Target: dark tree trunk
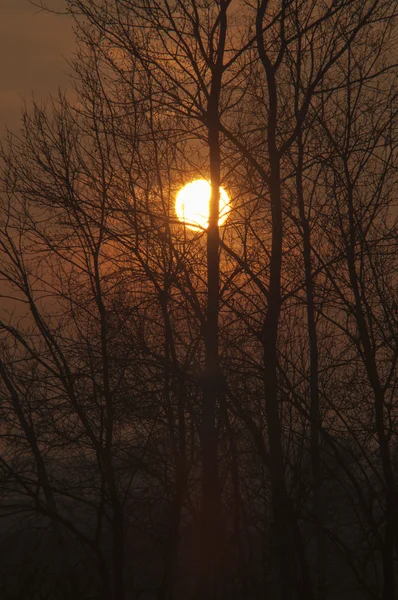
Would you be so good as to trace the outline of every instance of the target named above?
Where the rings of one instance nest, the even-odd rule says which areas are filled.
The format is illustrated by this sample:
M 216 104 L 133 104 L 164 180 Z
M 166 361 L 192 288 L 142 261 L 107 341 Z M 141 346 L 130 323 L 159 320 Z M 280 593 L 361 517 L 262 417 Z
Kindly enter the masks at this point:
M 270 263 L 270 280 L 267 312 L 263 329 L 264 376 L 265 388 L 265 402 L 269 448 L 269 464 L 272 483 L 272 501 L 274 525 L 274 532 L 272 553 L 277 562 L 276 566 L 279 583 L 278 597 L 282 600 L 292 600 L 294 592 L 294 563 L 291 548 L 289 523 L 290 519 L 285 477 L 279 408 L 277 361 L 277 340 L 281 301 L 281 283 L 282 231 L 282 218 L 280 196 L 280 177 L 278 160 L 274 158 L 272 163 L 269 189 L 270 193 L 272 212 L 272 245 Z
M 353 194 L 353 187 L 351 182 L 347 163 L 345 165 L 348 193 L 347 197 L 349 224 L 348 235 L 342 233 L 345 237 L 347 264 L 355 306 L 354 312 L 359 334 L 358 350 L 363 360 L 369 382 L 374 394 L 375 427 L 378 440 L 380 458 L 384 480 L 385 494 L 385 521 L 384 544 L 382 551 L 383 571 L 383 583 L 382 600 L 395 600 L 395 578 L 394 549 L 397 532 L 396 502 L 397 498 L 388 437 L 385 428 L 385 394 L 380 379 L 376 357 L 376 351 L 372 344 L 365 315 L 360 287 L 360 283 L 355 264 L 355 250 L 357 237 L 355 220 Z
M 223 59 L 226 35 L 228 2 L 221 1 L 220 6 L 218 43 L 215 52 L 215 61 L 212 67 L 212 78 L 207 110 L 208 139 L 210 163 L 211 194 L 207 238 L 207 309 L 204 336 L 205 350 L 205 369 L 203 387 L 201 439 L 202 465 L 202 512 L 200 566 L 201 570 L 198 591 L 198 599 L 209 600 L 221 598 L 224 592 L 225 534 L 222 517 L 218 459 L 218 436 L 216 420 L 217 408 L 223 384 L 219 361 L 219 295 L 220 291 L 219 234 L 218 222 L 219 216 L 219 190 L 221 178 L 221 167 L 219 105 L 223 68 Z
M 309 340 L 310 364 L 310 448 L 312 468 L 313 502 L 313 512 L 315 524 L 316 548 L 316 599 L 321 600 L 324 596 L 325 574 L 325 543 L 323 527 L 322 490 L 322 481 L 320 447 L 320 433 L 321 423 L 318 368 L 319 361 L 318 356 L 318 341 L 315 316 L 314 288 L 311 249 L 311 235 L 309 222 L 305 213 L 305 209 L 302 177 L 303 173 L 303 165 L 304 151 L 301 130 L 297 138 L 298 148 L 298 161 L 296 173 L 296 187 L 303 241 L 303 253 L 305 277 L 307 323 Z
M 294 596 L 295 575 L 294 560 L 292 552 L 289 506 L 285 478 L 281 425 L 279 412 L 277 340 L 281 307 L 281 279 L 283 228 L 281 197 L 280 166 L 280 153 L 277 146 L 277 119 L 278 121 L 276 70 L 265 50 L 263 38 L 263 22 L 268 2 L 263 0 L 257 9 L 256 28 L 257 48 L 267 81 L 269 108 L 268 112 L 267 143 L 269 159 L 269 170 L 268 187 L 270 199 L 272 223 L 272 239 L 271 243 L 268 303 L 263 329 L 264 380 L 265 388 L 265 403 L 269 449 L 269 465 L 272 484 L 272 501 L 275 536 L 274 534 L 272 554 L 275 558 L 278 581 L 278 597 L 282 600 L 291 600 Z

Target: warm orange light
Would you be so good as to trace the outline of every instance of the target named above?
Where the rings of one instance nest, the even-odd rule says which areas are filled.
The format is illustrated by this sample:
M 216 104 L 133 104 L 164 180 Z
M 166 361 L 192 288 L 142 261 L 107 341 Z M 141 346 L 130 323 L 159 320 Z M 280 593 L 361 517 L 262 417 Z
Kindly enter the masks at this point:
M 209 209 L 211 193 L 211 184 L 206 180 L 195 180 L 185 185 L 177 194 L 175 208 L 178 219 L 186 225 L 190 229 L 196 231 L 207 229 L 209 222 Z M 226 222 L 230 209 L 230 200 L 228 195 L 224 188 L 220 187 L 219 216 L 218 225 L 221 226 Z

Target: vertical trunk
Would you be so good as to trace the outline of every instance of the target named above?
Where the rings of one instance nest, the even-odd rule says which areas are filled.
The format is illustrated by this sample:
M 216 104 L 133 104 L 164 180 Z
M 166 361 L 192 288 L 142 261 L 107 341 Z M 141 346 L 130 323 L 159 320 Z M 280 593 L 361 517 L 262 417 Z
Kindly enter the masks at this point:
M 374 351 L 372 348 L 360 299 L 355 267 L 352 263 L 349 268 L 353 286 L 356 303 L 356 316 L 359 334 L 363 350 L 363 355 L 369 381 L 373 389 L 374 397 L 375 423 L 385 487 L 385 519 L 384 546 L 382 551 L 383 569 L 383 585 L 382 600 L 395 600 L 395 580 L 394 547 L 397 526 L 396 511 L 396 496 L 394 476 L 387 434 L 385 430 L 384 417 L 384 392 L 380 383 Z
M 212 68 L 212 78 L 207 110 L 208 139 L 210 162 L 211 194 L 209 216 L 209 224 L 207 232 L 207 311 L 204 335 L 205 351 L 205 374 L 203 386 L 201 442 L 202 462 L 202 492 L 201 571 L 198 592 L 198 597 L 204 600 L 219 599 L 223 593 L 224 545 L 225 534 L 222 522 L 221 501 L 218 461 L 218 446 L 216 420 L 216 410 L 222 386 L 222 379 L 219 362 L 219 290 L 220 286 L 219 247 L 219 191 L 221 175 L 221 160 L 219 130 L 219 103 L 222 77 L 227 18 L 226 16 L 227 4 L 221 0 L 219 16 L 219 32 L 218 43 L 215 54 L 216 58 Z
M 113 561 L 114 583 L 114 600 L 124 600 L 124 561 L 125 557 L 124 548 L 124 525 L 123 510 L 118 501 L 117 506 L 114 506 L 113 525 Z
M 271 165 L 270 183 L 269 187 L 272 213 L 272 244 L 270 262 L 270 280 L 267 312 L 264 324 L 263 331 L 264 378 L 265 386 L 265 403 L 269 449 L 269 461 L 272 484 L 272 502 L 275 533 L 273 543 L 273 554 L 278 562 L 276 566 L 279 580 L 278 595 L 281 600 L 291 600 L 293 596 L 294 582 L 294 566 L 290 540 L 289 521 L 289 509 L 285 478 L 281 426 L 279 413 L 278 392 L 277 357 L 277 339 L 281 302 L 281 280 L 282 234 L 282 217 L 281 206 L 279 160 L 275 155 L 270 161 Z
M 166 364 L 165 375 L 165 394 L 176 472 L 174 497 L 169 514 L 168 531 L 164 549 L 164 575 L 158 591 L 158 600 L 172 600 L 176 581 L 178 565 L 178 556 L 180 541 L 180 524 L 183 505 L 186 492 L 187 480 L 186 436 L 185 417 L 185 387 L 180 375 L 178 361 L 175 349 L 168 305 L 169 295 L 166 280 L 160 297 L 165 329 L 165 360 Z M 177 382 L 177 396 L 178 438 L 175 441 L 175 416 L 170 397 L 173 377 Z
M 112 600 L 124 600 L 125 596 L 125 583 L 124 579 L 125 567 L 125 557 L 124 520 L 124 514 L 123 507 L 120 501 L 118 488 L 113 469 L 111 453 L 104 453 L 102 460 L 103 472 L 103 476 L 107 484 L 112 510 L 111 535 L 112 535 L 112 557 L 111 561 L 113 574 L 112 585 L 112 592 L 113 590 Z
M 103 558 L 101 554 L 99 554 L 97 563 L 100 576 L 101 583 L 101 587 L 100 596 L 101 600 L 109 600 L 109 598 L 112 598 L 111 584 L 109 570 L 108 566 L 106 562 Z
M 345 164 L 345 169 L 348 187 L 348 204 L 349 230 L 346 242 L 347 263 L 355 305 L 355 316 L 360 342 L 360 351 L 370 385 L 373 391 L 374 397 L 375 424 L 379 447 L 379 451 L 384 480 L 385 492 L 385 522 L 384 545 L 382 552 L 383 568 L 383 585 L 382 600 L 393 600 L 395 596 L 395 584 L 394 543 L 397 536 L 396 495 L 394 475 L 389 445 L 388 436 L 385 430 L 384 415 L 385 394 L 380 381 L 375 351 L 372 345 L 363 307 L 360 285 L 355 263 L 356 230 L 354 214 L 353 195 L 353 187 L 350 181 L 348 166 Z
M 249 570 L 249 563 L 245 533 L 247 532 L 244 504 L 242 499 L 240 474 L 239 467 L 239 450 L 234 438 L 234 431 L 229 418 L 228 409 L 225 401 L 225 397 L 221 395 L 220 406 L 223 422 L 225 426 L 229 444 L 230 461 L 231 474 L 233 490 L 233 514 L 234 536 L 237 545 L 234 549 L 237 553 L 238 562 L 236 567 L 240 586 L 240 592 L 245 596 L 250 595 L 251 586 Z
M 312 468 L 313 500 L 313 512 L 315 524 L 316 548 L 315 566 L 316 570 L 316 599 L 322 600 L 324 593 L 325 571 L 325 549 L 323 527 L 322 492 L 322 482 L 319 433 L 321 424 L 318 371 L 318 342 L 315 318 L 314 287 L 313 280 L 311 249 L 311 234 L 308 220 L 305 213 L 302 177 L 303 163 L 303 147 L 301 131 L 298 136 L 298 161 L 296 175 L 296 181 L 297 195 L 303 240 L 303 252 L 305 276 L 306 304 L 308 333 L 310 349 L 310 448 Z
M 125 564 L 124 539 L 124 514 L 113 464 L 114 409 L 114 395 L 111 385 L 111 372 L 108 348 L 108 325 L 107 312 L 104 302 L 101 281 L 99 261 L 100 250 L 102 242 L 102 231 L 93 255 L 95 282 L 95 298 L 100 319 L 100 332 L 102 359 L 102 373 L 105 407 L 105 443 L 101 455 L 103 470 L 103 475 L 109 490 L 112 509 L 112 532 L 113 554 L 112 558 L 113 568 L 113 600 L 124 600 L 125 596 L 124 568 Z
M 278 117 L 276 71 L 265 50 L 263 39 L 263 21 L 268 4 L 266 0 L 262 0 L 257 10 L 256 27 L 257 48 L 267 81 L 269 109 L 268 115 L 267 140 L 270 167 L 268 185 L 270 199 L 272 222 L 272 237 L 270 257 L 270 274 L 267 312 L 264 320 L 263 331 L 264 378 L 265 388 L 265 403 L 269 449 L 269 465 L 272 484 L 272 504 L 275 530 L 273 554 L 277 562 L 276 567 L 278 575 L 278 595 L 281 600 L 289 600 L 293 598 L 295 581 L 293 556 L 291 550 L 288 498 L 285 479 L 281 425 L 279 413 L 277 360 L 277 341 L 281 304 L 281 279 L 283 228 L 282 217 L 280 171 L 280 155 L 277 145 L 277 121 Z
M 201 443 L 203 476 L 202 485 L 202 510 L 201 575 L 201 597 L 208 599 L 218 597 L 219 580 L 221 568 L 222 549 L 221 544 L 223 536 L 221 517 L 221 505 L 218 463 L 218 455 L 216 417 L 216 410 L 221 384 L 221 378 L 218 353 L 219 347 L 218 323 L 219 303 L 219 255 L 218 206 L 220 175 L 220 167 L 218 141 L 218 131 L 211 130 L 212 124 L 209 130 L 212 193 L 209 226 L 207 236 L 207 265 L 208 273 L 207 312 L 205 336 L 205 374 L 203 388 Z
M 172 600 L 174 596 L 174 591 L 177 575 L 179 542 L 180 542 L 179 534 L 182 508 L 185 492 L 185 482 L 181 481 L 178 476 L 176 482 L 177 488 L 173 503 L 170 512 L 168 533 L 165 545 L 164 560 L 164 575 L 158 593 L 158 600 Z

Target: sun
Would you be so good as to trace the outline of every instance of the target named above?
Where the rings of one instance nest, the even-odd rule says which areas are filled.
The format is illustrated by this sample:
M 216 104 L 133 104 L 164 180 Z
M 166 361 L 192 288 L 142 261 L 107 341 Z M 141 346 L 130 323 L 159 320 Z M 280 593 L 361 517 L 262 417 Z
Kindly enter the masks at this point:
M 175 209 L 178 219 L 186 225 L 190 229 L 194 231 L 200 231 L 208 228 L 209 222 L 209 209 L 211 193 L 211 186 L 209 181 L 202 179 L 195 180 L 185 185 L 178 193 L 176 197 Z M 230 209 L 230 200 L 228 195 L 224 188 L 220 187 L 219 216 L 218 225 L 221 226 L 226 222 Z

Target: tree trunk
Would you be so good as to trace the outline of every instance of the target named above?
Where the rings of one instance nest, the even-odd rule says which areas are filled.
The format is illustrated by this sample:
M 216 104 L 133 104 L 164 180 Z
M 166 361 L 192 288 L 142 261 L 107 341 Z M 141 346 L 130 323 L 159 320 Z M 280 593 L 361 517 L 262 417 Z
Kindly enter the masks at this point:
M 352 291 L 354 296 L 355 308 L 354 312 L 359 336 L 360 345 L 359 349 L 366 371 L 369 383 L 373 391 L 374 397 L 375 427 L 378 440 L 380 457 L 385 487 L 385 524 L 384 545 L 382 550 L 383 570 L 383 585 L 382 600 L 395 600 L 395 583 L 394 544 L 397 532 L 396 502 L 397 498 L 388 437 L 385 430 L 384 415 L 385 393 L 382 387 L 379 375 L 375 349 L 373 348 L 364 311 L 358 275 L 356 270 L 355 259 L 356 233 L 353 199 L 353 186 L 350 180 L 347 164 L 345 166 L 348 191 L 348 198 L 349 232 L 345 240 L 346 244 L 347 263 Z
M 285 479 L 280 417 L 279 411 L 277 362 L 277 339 L 281 302 L 281 289 L 280 285 L 282 248 L 282 218 L 280 196 L 280 185 L 279 162 L 273 158 L 272 163 L 269 189 L 271 198 L 272 216 L 272 245 L 270 261 L 270 280 L 267 312 L 263 328 L 264 384 L 265 382 L 265 402 L 269 448 L 269 461 L 272 484 L 272 502 L 275 531 L 272 553 L 276 560 L 276 567 L 278 575 L 278 597 L 282 600 L 289 600 L 293 599 L 294 579 L 294 566 L 290 540 L 289 515 L 288 500 Z
M 209 223 L 207 233 L 207 309 L 204 335 L 205 351 L 205 369 L 203 387 L 201 441 L 202 463 L 202 515 L 200 563 L 201 567 L 198 596 L 202 600 L 216 600 L 222 596 L 224 585 L 223 581 L 225 545 L 225 533 L 222 521 L 221 498 L 218 463 L 218 435 L 216 423 L 216 411 L 223 384 L 219 361 L 219 295 L 220 281 L 219 248 L 219 192 L 221 176 L 221 160 L 219 130 L 219 104 L 223 67 L 223 60 L 227 22 L 226 12 L 228 4 L 222 1 L 220 5 L 219 22 L 219 37 L 215 55 L 216 60 L 212 67 L 212 79 L 207 111 L 208 140 L 210 161 L 211 195 L 209 211 Z
M 325 542 L 323 528 L 322 481 L 319 434 L 321 426 L 318 367 L 318 340 L 316 327 L 315 314 L 314 289 L 311 250 L 311 236 L 309 223 L 305 213 L 304 198 L 302 176 L 304 151 L 301 132 L 300 131 L 297 139 L 298 145 L 298 161 L 296 173 L 296 187 L 303 241 L 303 252 L 305 279 L 307 323 L 310 351 L 310 448 L 312 468 L 312 477 L 313 493 L 312 497 L 315 526 L 316 552 L 315 562 L 316 576 L 316 599 L 322 600 L 324 596 L 325 574 Z

